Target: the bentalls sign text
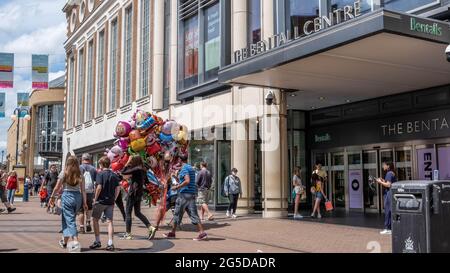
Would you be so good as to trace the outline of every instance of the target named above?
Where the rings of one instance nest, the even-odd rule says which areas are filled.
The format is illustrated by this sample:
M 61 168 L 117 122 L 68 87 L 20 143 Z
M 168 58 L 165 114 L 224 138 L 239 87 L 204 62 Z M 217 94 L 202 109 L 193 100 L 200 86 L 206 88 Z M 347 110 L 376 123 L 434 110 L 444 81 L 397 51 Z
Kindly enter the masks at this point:
M 361 15 L 361 1 L 359 0 L 354 2 L 354 4 L 345 6 L 332 11 L 326 16 L 321 16 L 305 22 L 302 26 L 295 26 L 292 34 L 291 29 L 268 38 L 267 40 L 261 41 L 255 44 L 251 44 L 248 48 L 245 48 L 235 51 L 234 56 L 234 62 L 236 63 L 262 53 L 279 47 L 285 44 L 320 31 L 328 27 L 330 27 L 352 19 Z
M 439 117 L 431 119 L 423 120 L 414 120 L 383 125 L 381 126 L 382 134 L 385 137 L 404 135 L 417 134 L 428 132 L 435 132 L 445 130 L 450 130 L 450 126 L 447 119 L 444 115 L 443 117 Z

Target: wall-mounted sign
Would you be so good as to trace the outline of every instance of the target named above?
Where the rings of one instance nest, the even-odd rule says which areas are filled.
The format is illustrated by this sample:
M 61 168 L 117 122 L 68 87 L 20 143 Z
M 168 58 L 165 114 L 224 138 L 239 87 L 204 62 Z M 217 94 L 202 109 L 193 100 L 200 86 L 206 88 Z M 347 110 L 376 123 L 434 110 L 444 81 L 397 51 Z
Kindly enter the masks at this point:
M 275 49 L 283 45 L 318 32 L 327 28 L 355 18 L 361 15 L 361 0 L 356 0 L 353 5 L 349 5 L 334 10 L 327 15 L 316 17 L 315 19 L 306 21 L 303 25 L 293 27 L 293 34 L 291 30 L 274 35 L 265 40 L 252 44 L 248 47 L 235 51 L 234 56 L 234 62 L 237 63 L 270 50 Z
M 318 143 L 328 142 L 332 139 L 330 134 L 328 133 L 321 135 L 317 135 L 317 133 L 314 137 L 315 142 Z
M 8 53 L 0 53 L 0 88 L 13 88 L 14 78 L 14 54 Z
M 434 23 L 432 24 L 419 22 L 416 18 L 411 18 L 410 21 L 410 30 L 413 31 L 428 34 L 435 36 L 442 36 L 443 32 L 442 31 L 442 27 L 437 24 L 439 23 Z
M 49 65 L 49 56 L 47 55 L 32 55 L 32 88 L 35 89 L 48 89 L 49 73 L 48 75 Z
M 382 133 L 384 137 L 400 135 L 406 135 L 419 134 L 423 132 L 430 132 L 435 131 L 450 130 L 449 121 L 445 115 L 440 116 L 436 116 L 435 118 L 427 119 L 415 120 L 411 120 L 400 122 L 393 123 L 389 124 L 385 124 L 381 126 Z

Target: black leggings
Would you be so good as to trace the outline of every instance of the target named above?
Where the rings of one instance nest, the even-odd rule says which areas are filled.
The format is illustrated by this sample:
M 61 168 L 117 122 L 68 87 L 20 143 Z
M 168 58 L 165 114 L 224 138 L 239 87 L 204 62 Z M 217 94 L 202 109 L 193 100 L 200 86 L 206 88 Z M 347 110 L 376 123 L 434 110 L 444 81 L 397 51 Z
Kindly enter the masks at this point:
M 229 198 L 230 203 L 228 207 L 228 211 L 232 212 L 232 214 L 235 214 L 236 212 L 238 202 L 239 194 L 229 194 L 228 198 Z
M 123 220 L 126 221 L 126 214 L 123 202 L 122 193 L 119 193 L 119 195 L 115 202 L 115 203 L 119 209 L 123 217 Z
M 144 223 L 147 228 L 150 227 L 150 223 L 146 216 L 141 213 L 141 198 L 138 198 L 134 196 L 129 196 L 126 203 L 126 231 L 127 233 L 131 233 L 132 219 L 132 212 L 134 207 L 134 212 L 136 216 L 137 217 Z

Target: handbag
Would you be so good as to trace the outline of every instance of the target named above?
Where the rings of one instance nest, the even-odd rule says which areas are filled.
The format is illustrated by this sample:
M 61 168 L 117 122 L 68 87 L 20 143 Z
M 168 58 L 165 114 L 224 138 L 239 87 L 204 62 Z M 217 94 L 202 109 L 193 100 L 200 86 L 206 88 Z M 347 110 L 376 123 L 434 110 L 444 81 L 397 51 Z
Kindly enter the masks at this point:
M 326 212 L 327 211 L 333 211 L 334 207 L 333 209 L 333 205 L 331 201 L 329 200 L 328 199 L 325 203 Z
M 292 199 L 295 199 L 296 198 L 296 194 L 295 187 L 292 191 L 292 194 L 291 192 Z
M 305 190 L 303 190 L 301 194 L 301 198 L 300 199 L 301 201 L 305 201 L 307 199 L 307 195 Z

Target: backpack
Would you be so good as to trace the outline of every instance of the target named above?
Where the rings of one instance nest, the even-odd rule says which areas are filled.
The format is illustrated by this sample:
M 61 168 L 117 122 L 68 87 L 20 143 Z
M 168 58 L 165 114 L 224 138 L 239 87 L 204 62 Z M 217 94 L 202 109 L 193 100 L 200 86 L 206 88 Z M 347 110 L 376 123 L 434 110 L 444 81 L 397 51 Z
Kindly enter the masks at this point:
M 90 172 L 83 167 L 84 173 L 83 173 L 85 185 L 85 189 L 86 193 L 93 193 L 94 191 L 94 183 L 91 176 Z

